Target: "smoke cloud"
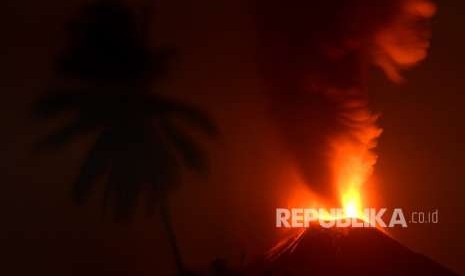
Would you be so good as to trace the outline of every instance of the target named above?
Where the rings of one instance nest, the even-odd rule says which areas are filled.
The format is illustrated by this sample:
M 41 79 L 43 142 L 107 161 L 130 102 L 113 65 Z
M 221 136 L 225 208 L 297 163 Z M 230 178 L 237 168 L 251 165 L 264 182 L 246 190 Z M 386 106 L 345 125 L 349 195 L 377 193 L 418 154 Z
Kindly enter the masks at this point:
M 430 34 L 427 21 L 435 14 L 435 6 L 427 0 L 347 0 L 325 1 L 292 0 L 288 1 L 268 0 L 258 0 L 257 5 L 260 45 L 261 69 L 266 81 L 272 115 L 297 171 L 312 190 L 327 197 L 336 195 L 342 187 L 346 190 L 360 186 L 370 177 L 377 157 L 373 149 L 382 130 L 375 124 L 378 116 L 369 109 L 369 94 L 366 88 L 368 70 L 373 65 L 382 69 L 391 81 L 402 82 L 402 70 L 412 67 L 427 56 Z

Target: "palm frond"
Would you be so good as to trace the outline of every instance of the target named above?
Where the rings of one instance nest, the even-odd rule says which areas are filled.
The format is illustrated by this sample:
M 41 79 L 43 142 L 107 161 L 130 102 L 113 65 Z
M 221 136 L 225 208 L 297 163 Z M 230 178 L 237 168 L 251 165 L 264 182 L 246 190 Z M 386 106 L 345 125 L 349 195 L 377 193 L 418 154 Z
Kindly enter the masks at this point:
M 35 117 L 40 118 L 48 118 L 56 116 L 65 111 L 69 109 L 78 107 L 82 100 L 82 95 L 80 91 L 66 90 L 62 90 L 60 91 L 49 91 L 47 95 L 38 100 L 33 107 L 32 113 Z
M 80 173 L 73 187 L 72 195 L 74 200 L 77 204 L 82 204 L 90 195 L 92 191 L 94 182 L 108 170 L 111 164 L 112 151 L 112 137 L 110 131 L 105 131 L 101 134 L 100 134 L 92 148 L 90 150 L 84 162 L 81 167 Z
M 215 137 L 220 133 L 215 123 L 211 120 L 210 116 L 201 110 L 197 108 L 192 106 L 185 105 L 180 108 L 176 110 L 176 115 L 180 117 L 185 121 L 197 128 L 201 130 L 205 133 L 211 137 Z
M 173 144 L 175 149 L 180 155 L 184 164 L 186 164 L 189 168 L 201 173 L 205 173 L 208 172 L 208 162 L 206 156 L 206 152 L 196 143 L 192 137 L 178 128 L 171 122 L 165 121 L 163 124 L 166 135 L 169 141 Z
M 114 158 L 111 167 L 109 176 L 105 184 L 104 199 L 104 209 L 110 208 L 113 212 L 114 218 L 118 221 L 127 221 L 132 218 L 142 190 L 143 178 L 140 166 L 140 160 L 133 158 L 133 153 L 128 149 L 117 149 L 117 158 Z
M 145 161 L 145 170 L 147 174 L 147 179 L 155 189 L 160 193 L 164 193 L 173 188 L 173 186 L 176 182 L 180 166 L 169 140 L 167 140 L 161 128 L 157 127 L 153 127 L 152 129 L 148 129 L 145 136 L 146 140 L 144 146 L 144 154 L 143 158 Z
M 36 144 L 36 149 L 38 150 L 50 148 L 57 148 L 62 146 L 70 142 L 75 138 L 82 134 L 85 134 L 90 132 L 98 127 L 98 124 L 90 118 L 82 117 L 82 116 L 77 119 L 61 128 L 53 132 L 43 139 L 43 140 Z
M 201 109 L 193 105 L 189 104 L 183 103 L 179 101 L 172 100 L 161 97 L 157 97 L 157 98 L 151 101 L 152 108 L 155 112 L 160 113 L 160 112 L 171 117 L 176 117 L 190 124 L 194 127 L 200 130 L 211 137 L 215 137 L 220 133 L 216 125 L 213 121 L 208 114 Z

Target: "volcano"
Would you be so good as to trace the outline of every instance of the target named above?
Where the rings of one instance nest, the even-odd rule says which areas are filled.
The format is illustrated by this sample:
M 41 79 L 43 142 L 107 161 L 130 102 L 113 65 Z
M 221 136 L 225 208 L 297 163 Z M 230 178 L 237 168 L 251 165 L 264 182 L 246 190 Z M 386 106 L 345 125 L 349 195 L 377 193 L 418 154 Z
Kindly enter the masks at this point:
M 423 255 L 414 252 L 376 228 L 323 228 L 318 225 L 302 230 L 291 238 L 284 241 L 271 250 L 269 254 L 253 265 L 250 270 L 250 275 L 284 275 L 289 276 L 312 275 L 422 275 L 459 275 Z

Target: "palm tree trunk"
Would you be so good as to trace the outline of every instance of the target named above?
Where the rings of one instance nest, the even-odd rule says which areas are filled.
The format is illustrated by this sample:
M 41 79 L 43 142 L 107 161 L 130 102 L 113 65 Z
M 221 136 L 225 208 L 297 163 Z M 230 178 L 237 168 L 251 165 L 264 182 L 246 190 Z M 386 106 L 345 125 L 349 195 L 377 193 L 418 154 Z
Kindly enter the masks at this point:
M 168 237 L 168 240 L 173 251 L 175 262 L 178 272 L 179 275 L 183 275 L 184 271 L 184 266 L 179 248 L 174 230 L 172 226 L 171 217 L 168 204 L 166 197 L 165 198 L 161 200 L 160 209 L 161 217 L 164 228 Z

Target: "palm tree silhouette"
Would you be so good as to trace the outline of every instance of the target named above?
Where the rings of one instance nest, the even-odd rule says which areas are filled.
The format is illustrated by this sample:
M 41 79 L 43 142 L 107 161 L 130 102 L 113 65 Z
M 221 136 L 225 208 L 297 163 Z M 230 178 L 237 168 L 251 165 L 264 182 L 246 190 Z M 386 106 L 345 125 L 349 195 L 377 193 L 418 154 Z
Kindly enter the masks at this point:
M 147 41 L 148 33 L 147 18 L 137 21 L 133 12 L 120 1 L 99 1 L 84 8 L 81 16 L 71 26 L 70 46 L 58 63 L 58 70 L 62 75 L 62 84 L 55 87 L 36 103 L 34 113 L 37 117 L 46 119 L 60 116 L 66 112 L 74 112 L 75 118 L 60 129 L 52 133 L 39 143 L 39 148 L 59 147 L 66 144 L 83 134 L 97 132 L 97 137 L 84 162 L 79 175 L 73 187 L 73 199 L 80 205 L 93 193 L 93 189 L 98 179 L 103 179 L 104 187 L 103 204 L 105 209 L 112 208 L 115 219 L 126 221 L 131 218 L 143 192 L 148 198 L 148 205 L 152 211 L 157 205 L 160 209 L 161 218 L 173 250 L 178 273 L 183 274 L 185 270 L 171 221 L 167 195 L 178 185 L 178 176 L 183 165 L 199 172 L 207 172 L 207 163 L 205 151 L 192 138 L 188 132 L 189 127 L 193 127 L 213 138 L 217 133 L 217 129 L 208 116 L 197 107 L 151 93 L 151 82 L 165 73 L 166 63 L 172 54 L 172 50 L 161 50 L 151 53 Z

